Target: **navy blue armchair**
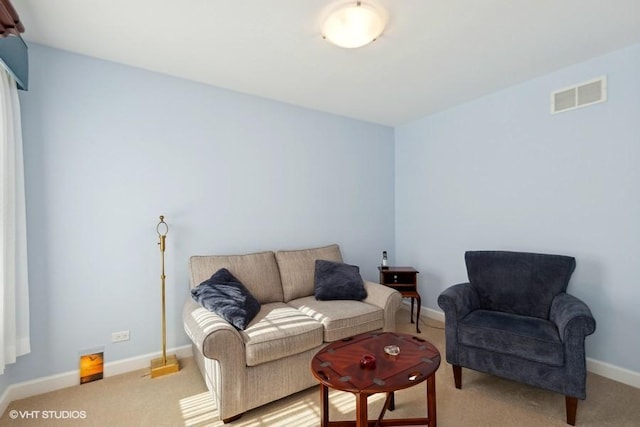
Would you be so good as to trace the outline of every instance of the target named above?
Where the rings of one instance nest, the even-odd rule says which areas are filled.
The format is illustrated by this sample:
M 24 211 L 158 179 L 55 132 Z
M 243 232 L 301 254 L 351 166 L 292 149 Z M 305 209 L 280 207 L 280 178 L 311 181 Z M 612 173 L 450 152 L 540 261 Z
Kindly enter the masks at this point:
M 469 283 L 457 284 L 443 291 L 437 300 L 445 315 L 446 359 L 453 367 L 455 387 L 461 389 L 461 372 L 463 367 L 517 381 L 565 395 L 567 423 L 575 426 L 577 402 L 586 398 L 586 372 L 585 337 L 595 332 L 596 323 L 587 305 L 576 297 L 566 293 L 567 286 L 576 264 L 574 258 L 568 256 L 498 251 L 470 251 L 465 254 Z

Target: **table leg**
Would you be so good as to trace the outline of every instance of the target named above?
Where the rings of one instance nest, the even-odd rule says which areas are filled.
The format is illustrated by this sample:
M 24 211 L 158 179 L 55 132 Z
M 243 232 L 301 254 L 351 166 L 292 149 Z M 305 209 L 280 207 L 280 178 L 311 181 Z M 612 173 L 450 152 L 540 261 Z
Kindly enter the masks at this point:
M 416 298 L 417 300 L 417 305 L 416 324 L 416 329 L 417 333 L 421 333 L 420 329 L 419 328 L 420 313 L 421 305 L 421 298 L 419 294 L 418 293 Z M 413 298 L 412 301 L 413 303 Z
M 328 427 L 329 423 L 329 416 L 328 393 L 328 388 L 325 384 L 320 384 L 321 406 L 321 427 Z
M 436 388 L 435 373 L 427 378 L 427 408 L 429 423 L 429 427 L 436 427 L 437 422 L 436 413 Z
M 414 323 L 413 319 L 414 305 L 414 297 L 410 297 L 411 303 L 410 320 L 411 323 Z
M 368 409 L 367 407 L 368 395 L 364 393 L 356 393 L 356 427 L 368 427 Z

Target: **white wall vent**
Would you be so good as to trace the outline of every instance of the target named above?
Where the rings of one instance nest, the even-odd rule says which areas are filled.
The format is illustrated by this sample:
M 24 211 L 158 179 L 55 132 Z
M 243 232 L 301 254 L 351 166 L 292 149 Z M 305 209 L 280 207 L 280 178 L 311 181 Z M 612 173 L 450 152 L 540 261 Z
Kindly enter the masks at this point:
M 607 95 L 607 88 L 606 75 L 596 79 L 585 82 L 574 86 L 561 89 L 556 91 L 551 94 L 551 113 L 553 114 L 591 105 L 606 101 Z

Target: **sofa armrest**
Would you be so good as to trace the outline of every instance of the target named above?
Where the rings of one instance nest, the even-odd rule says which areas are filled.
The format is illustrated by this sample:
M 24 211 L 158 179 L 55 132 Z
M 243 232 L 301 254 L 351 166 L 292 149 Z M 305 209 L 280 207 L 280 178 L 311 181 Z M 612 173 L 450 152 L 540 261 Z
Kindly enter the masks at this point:
M 367 293 L 367 298 L 363 300 L 363 302 L 377 306 L 384 310 L 384 331 L 395 331 L 396 322 L 395 319 L 396 312 L 400 305 L 402 299 L 400 292 L 392 288 L 373 282 L 364 280 L 364 282 Z
M 221 317 L 203 307 L 189 298 L 183 307 L 183 323 L 185 331 L 194 344 L 205 358 L 212 359 L 211 364 L 205 361 L 203 374 L 208 387 L 212 392 L 222 420 L 228 419 L 244 411 L 244 401 L 247 395 L 246 368 L 246 358 L 243 339 L 238 331 L 230 324 Z
M 581 339 L 595 332 L 596 324 L 591 312 L 587 305 L 575 296 L 565 293 L 560 293 L 553 299 L 550 311 L 550 319 L 557 327 L 561 340 L 565 342 L 573 337 Z
M 233 326 L 221 317 L 205 308 L 193 300 L 189 299 L 185 304 L 183 310 L 183 323 L 185 331 L 189 337 L 202 353 L 207 358 L 218 360 L 222 366 L 240 370 L 246 366 L 244 344 L 241 335 Z

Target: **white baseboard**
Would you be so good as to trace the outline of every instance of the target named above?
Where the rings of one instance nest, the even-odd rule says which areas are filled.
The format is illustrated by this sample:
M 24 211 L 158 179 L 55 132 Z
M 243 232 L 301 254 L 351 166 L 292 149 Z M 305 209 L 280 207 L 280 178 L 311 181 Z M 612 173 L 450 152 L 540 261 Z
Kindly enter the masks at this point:
M 640 372 L 636 372 L 591 358 L 587 358 L 587 370 L 593 373 L 621 383 L 635 387 L 640 389 Z M 444 323 L 445 320 L 444 313 L 441 311 L 425 307 L 421 307 L 421 317 L 424 317 L 436 320 Z M 403 309 L 409 310 L 410 306 L 408 302 L 403 302 Z
M 444 313 L 441 311 L 422 306 L 421 307 L 421 317 L 425 317 L 431 319 L 444 323 L 445 319 Z M 407 301 L 403 301 L 401 307 L 402 309 L 410 311 L 410 303 Z
M 593 373 L 625 384 L 633 387 L 640 388 L 640 373 L 623 368 L 604 362 L 590 358 L 587 358 L 587 370 Z
M 2 415 L 12 401 L 29 397 L 53 391 L 72 386 L 78 385 L 80 376 L 79 370 L 73 370 L 68 372 L 14 384 L 8 387 L 0 398 L 0 413 Z M 104 366 L 104 377 L 108 377 L 150 367 L 150 360 L 161 356 L 161 352 L 156 352 L 148 354 L 106 363 Z M 167 353 L 176 355 L 178 359 L 192 356 L 192 349 L 191 345 L 187 345 L 167 350 Z
M 431 319 L 444 323 L 445 321 L 445 317 L 443 312 L 429 308 L 426 308 L 422 307 L 421 310 L 421 317 L 424 312 L 424 316 Z

